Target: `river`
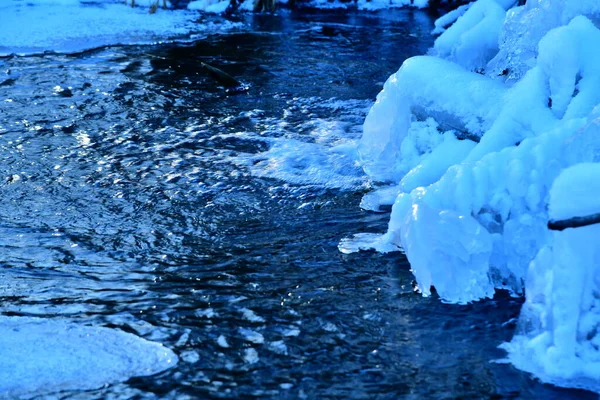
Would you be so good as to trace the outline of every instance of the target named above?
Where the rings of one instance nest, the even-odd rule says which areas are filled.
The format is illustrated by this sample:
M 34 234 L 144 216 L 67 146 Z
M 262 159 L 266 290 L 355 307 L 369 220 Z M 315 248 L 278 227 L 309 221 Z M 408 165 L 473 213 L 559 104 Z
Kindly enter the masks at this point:
M 353 143 L 360 136 L 362 120 L 388 76 L 408 57 L 425 53 L 432 44 L 433 19 L 423 11 L 389 10 L 376 13 L 295 12 L 237 17 L 241 27 L 186 43 L 106 47 L 71 55 L 50 54 L 0 58 L 0 312 L 5 315 L 59 318 L 79 324 L 117 328 L 166 345 L 180 356 L 178 365 L 156 376 L 134 379 L 94 391 L 61 393 L 60 399 L 115 398 L 299 398 L 314 399 L 587 398 L 588 393 L 545 386 L 507 364 L 491 362 L 505 356 L 496 346 L 512 337 L 522 301 L 499 292 L 494 299 L 463 306 L 451 305 L 414 293 L 409 265 L 403 255 L 366 252 L 346 255 L 338 251 L 339 240 L 358 232 L 384 232 L 389 216 L 360 211 L 360 199 L 370 186 L 357 163 Z M 229 93 L 198 65 L 205 61 L 242 81 L 248 91 Z

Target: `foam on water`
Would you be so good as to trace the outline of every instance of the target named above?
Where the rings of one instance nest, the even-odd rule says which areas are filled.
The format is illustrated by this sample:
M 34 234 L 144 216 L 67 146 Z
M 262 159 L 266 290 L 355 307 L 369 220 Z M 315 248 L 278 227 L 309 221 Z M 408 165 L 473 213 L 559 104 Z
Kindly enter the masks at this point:
M 349 190 L 365 188 L 368 181 L 358 161 L 357 145 L 361 129 L 360 125 L 371 102 L 367 100 L 348 100 L 309 98 L 296 98 L 288 102 L 289 107 L 285 110 L 281 119 L 266 117 L 259 109 L 249 115 L 245 113 L 237 118 L 252 118 L 256 124 L 265 129 L 257 132 L 250 131 L 219 135 L 219 138 L 233 138 L 262 143 L 268 147 L 265 151 L 234 156 L 234 162 L 248 169 L 254 176 L 276 179 L 292 184 Z M 312 119 L 299 121 L 299 115 L 313 115 Z

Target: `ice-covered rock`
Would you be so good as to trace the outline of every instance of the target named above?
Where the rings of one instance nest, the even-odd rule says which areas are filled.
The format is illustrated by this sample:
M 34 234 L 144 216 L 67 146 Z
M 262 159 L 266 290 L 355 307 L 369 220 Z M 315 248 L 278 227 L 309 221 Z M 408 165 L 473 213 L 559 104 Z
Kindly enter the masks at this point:
M 536 1 L 528 0 L 524 6 L 511 8 L 507 13 L 505 21 L 499 37 L 499 52 L 488 64 L 486 70 L 489 75 L 495 77 L 501 77 L 511 84 L 521 79 L 527 71 L 535 65 L 539 42 L 550 30 L 568 24 L 575 16 L 582 15 L 587 17 L 596 23 L 600 16 L 600 3 L 594 0 L 581 0 L 577 1 L 565 0 L 550 0 Z M 563 48 L 564 52 L 569 50 Z
M 597 90 L 600 80 L 600 56 L 595 50 L 595 45 L 600 39 L 600 31 L 584 16 L 575 17 L 568 25 L 550 31 L 539 43 L 539 53 L 535 66 L 526 73 L 524 77 L 511 88 L 506 98 L 502 112 L 476 148 L 469 156 L 467 160 L 476 161 L 484 155 L 518 143 L 526 137 L 536 136 L 553 128 L 561 121 L 568 121 L 572 119 L 586 117 L 600 101 L 600 94 Z
M 529 268 L 527 282 L 527 299 L 521 311 L 518 333 L 511 342 L 502 346 L 508 351 L 510 361 L 519 368 L 533 373 L 544 381 L 562 386 L 600 391 L 600 251 L 598 245 L 600 234 L 600 223 L 552 232 L 552 242 L 541 249 Z M 600 213 L 600 163 L 581 163 L 564 170 L 555 181 L 550 192 L 549 213 L 553 220 L 574 218 Z
M 450 27 L 446 29 L 436 41 L 432 50 L 432 54 L 453 61 L 470 70 L 480 70 L 484 68 L 489 60 L 495 56 L 498 50 L 498 40 L 505 17 L 506 9 L 515 3 L 511 0 L 478 0 L 470 5 L 468 9 L 457 9 L 456 13 L 463 12 Z M 446 20 L 442 20 L 440 24 L 445 24 Z
M 465 269 L 477 270 L 489 278 L 492 286 L 506 288 L 516 293 L 522 293 L 528 263 L 549 239 L 547 228 L 547 198 L 549 187 L 563 168 L 580 161 L 596 161 L 598 155 L 594 148 L 600 148 L 598 120 L 582 128 L 584 121 L 576 120 L 559 129 L 525 140 L 518 146 L 509 147 L 499 152 L 490 153 L 477 162 L 468 162 L 451 167 L 441 179 L 428 187 L 401 194 L 394 204 L 386 240 L 404 249 L 424 293 L 428 293 L 429 285 L 435 286 L 440 296 L 447 301 L 458 302 L 471 301 L 491 295 L 494 291 L 487 291 L 485 296 L 473 289 L 471 280 L 453 279 L 451 285 L 457 294 L 439 288 L 448 286 L 448 276 L 461 276 Z M 488 234 L 492 241 L 492 250 L 483 251 L 475 243 L 488 241 Z M 448 222 L 447 212 L 457 213 L 452 224 Z M 486 259 L 476 261 L 470 258 L 474 253 Z M 427 280 L 421 281 L 419 276 L 429 276 Z M 417 240 L 418 232 L 426 232 Z M 437 272 L 441 267 L 445 270 L 445 274 Z M 472 225 L 463 222 L 472 220 Z
M 364 170 L 376 181 L 397 183 L 409 171 L 421 163 L 424 155 L 428 155 L 444 140 L 441 132 L 452 130 L 462 137 L 478 138 L 489 128 L 500 112 L 505 89 L 504 85 L 485 76 L 470 72 L 452 62 L 429 56 L 419 56 L 405 61 L 399 71 L 388 79 L 366 118 L 363 128 L 363 135 L 359 144 L 359 153 Z
M 547 229 L 547 194 L 552 183 L 562 169 L 579 162 L 596 160 L 595 148 L 600 148 L 593 108 L 600 100 L 596 89 L 600 75 L 596 53 L 591 48 L 600 38 L 600 33 L 586 17 L 578 16 L 565 26 L 550 31 L 540 42 L 537 63 L 521 80 L 507 91 L 502 84 L 487 77 L 469 72 L 449 62 L 431 57 L 419 57 L 409 60 L 386 84 L 366 120 L 360 150 L 366 172 L 375 180 L 386 179 L 399 184 L 387 192 L 371 194 L 363 203 L 374 209 L 391 200 L 394 189 L 399 195 L 393 207 L 388 232 L 382 239 L 369 239 L 375 248 L 404 248 L 424 295 L 433 285 L 444 301 L 467 302 L 490 296 L 494 287 L 508 289 L 518 294 L 523 293 L 527 265 L 550 239 Z M 463 121 L 463 131 L 481 132 L 480 143 L 457 139 L 453 132 L 442 133 L 435 120 L 416 121 L 415 108 L 442 121 Z M 344 249 L 366 248 L 364 241 L 358 247 L 345 240 Z
M 501 11 L 511 7 L 508 1 L 502 4 L 489 0 L 479 0 L 446 19 L 456 21 L 438 40 L 433 53 L 446 58 L 418 57 L 409 60 L 386 83 L 365 122 L 359 151 L 364 168 L 373 181 L 393 184 L 365 196 L 361 206 L 374 210 L 393 202 L 388 231 L 382 235 L 360 235 L 341 241 L 340 250 L 348 252 L 372 247 L 379 252 L 401 247 L 406 253 L 421 292 L 427 296 L 433 286 L 443 301 L 464 303 L 491 296 L 497 287 L 528 296 L 520 320 L 520 332 L 506 347 L 511 362 L 523 370 L 530 371 L 545 382 L 600 391 L 600 273 L 600 253 L 597 249 L 598 224 L 583 226 L 600 220 L 600 90 L 600 57 L 595 48 L 600 39 L 596 21 L 600 4 L 594 1 L 571 2 L 558 0 L 528 1 L 525 6 L 509 9 L 505 22 L 499 25 Z M 483 65 L 495 51 L 492 38 L 501 35 L 499 53 L 487 65 L 488 76 L 477 75 L 447 60 L 475 69 Z M 570 224 L 571 228 L 552 232 L 547 226 L 564 228 Z

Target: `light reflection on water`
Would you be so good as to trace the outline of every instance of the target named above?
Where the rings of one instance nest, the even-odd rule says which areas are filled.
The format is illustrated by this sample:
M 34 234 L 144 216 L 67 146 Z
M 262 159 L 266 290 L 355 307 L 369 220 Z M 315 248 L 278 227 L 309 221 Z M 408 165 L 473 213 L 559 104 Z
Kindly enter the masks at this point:
M 517 315 L 521 302 L 502 295 L 493 300 L 466 306 L 452 306 L 413 294 L 409 269 L 403 256 L 366 253 L 343 255 L 336 250 L 339 239 L 357 231 L 380 232 L 386 228 L 387 215 L 361 212 L 358 205 L 368 185 L 357 164 L 352 144 L 360 134 L 360 124 L 383 81 L 409 56 L 424 53 L 431 44 L 431 20 L 424 13 L 397 11 L 371 13 L 246 16 L 248 31 L 210 37 L 195 44 L 108 48 L 77 55 L 0 59 L 2 74 L 9 70 L 12 82 L 0 86 L 0 264 L 0 310 L 3 314 L 57 318 L 121 329 L 164 344 L 177 352 L 182 361 L 174 368 L 154 378 L 140 378 L 92 392 L 64 394 L 64 398 L 183 398 L 238 398 L 242 397 L 311 398 L 396 398 L 581 397 L 586 393 L 545 387 L 508 366 L 488 362 L 503 355 L 495 346 L 511 337 L 513 326 L 502 324 Z M 207 60 L 251 86 L 248 94 L 228 95 L 196 66 Z

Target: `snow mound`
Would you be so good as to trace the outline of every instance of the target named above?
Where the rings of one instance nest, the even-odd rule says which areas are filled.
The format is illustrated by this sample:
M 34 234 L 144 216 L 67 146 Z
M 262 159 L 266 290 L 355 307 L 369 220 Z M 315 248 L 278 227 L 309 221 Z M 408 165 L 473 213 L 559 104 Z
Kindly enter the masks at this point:
M 69 390 L 88 390 L 100 388 L 106 385 L 125 381 L 133 376 L 147 376 L 159 373 L 175 365 L 178 361 L 177 356 L 170 350 L 157 343 L 147 341 L 131 334 L 107 328 L 87 327 L 61 321 L 37 318 L 0 316 L 0 348 L 2 352 L 0 359 L 0 397 L 13 398 L 24 396 L 39 396 Z
M 582 163 L 569 168 L 562 172 L 560 176 L 554 181 L 550 195 L 551 199 L 549 206 L 549 215 L 552 220 L 562 220 L 595 214 L 600 212 L 600 195 L 600 180 L 597 179 L 600 175 L 599 164 Z

